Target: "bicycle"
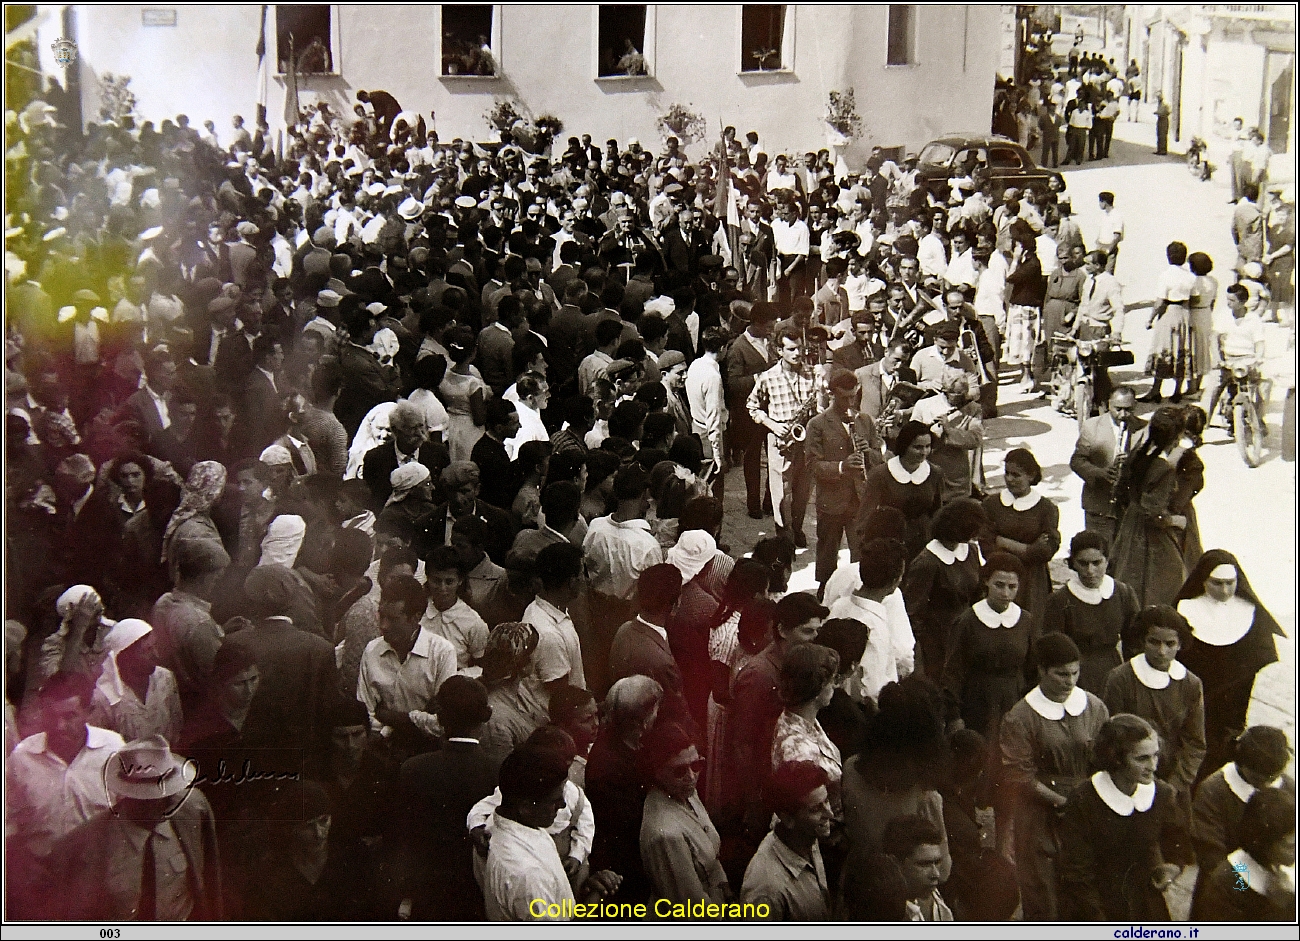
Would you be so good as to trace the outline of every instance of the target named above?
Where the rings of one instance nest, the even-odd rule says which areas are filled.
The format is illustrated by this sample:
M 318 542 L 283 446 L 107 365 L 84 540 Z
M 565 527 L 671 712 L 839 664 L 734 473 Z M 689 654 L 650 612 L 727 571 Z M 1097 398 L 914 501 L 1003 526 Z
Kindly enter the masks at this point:
M 1221 366 L 1224 380 L 1218 404 L 1219 412 L 1227 425 L 1229 435 L 1235 439 L 1239 454 L 1248 467 L 1258 467 L 1263 461 L 1267 428 L 1263 419 L 1264 405 L 1267 400 L 1264 388 L 1268 383 L 1254 366 Z

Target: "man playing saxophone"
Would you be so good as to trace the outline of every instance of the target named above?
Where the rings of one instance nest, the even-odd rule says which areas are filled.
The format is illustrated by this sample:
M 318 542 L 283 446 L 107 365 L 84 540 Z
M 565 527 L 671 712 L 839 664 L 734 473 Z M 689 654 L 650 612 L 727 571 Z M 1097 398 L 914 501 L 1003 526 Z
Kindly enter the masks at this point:
M 815 573 L 820 598 L 826 582 L 835 569 L 842 540 L 847 534 L 855 559 L 857 554 L 851 533 L 859 511 L 867 471 L 884 461 L 881 439 L 871 416 L 856 409 L 860 394 L 857 376 L 845 369 L 836 369 L 830 378 L 831 406 L 809 421 L 805 445 L 810 469 L 817 483 L 817 539 Z
M 818 384 L 814 371 L 804 362 L 804 348 L 795 325 L 787 320 L 780 325 L 773 338 L 779 358 L 778 364 L 758 375 L 746 403 L 748 413 L 755 423 L 767 432 L 766 442 L 770 485 L 776 527 L 800 548 L 808 546 L 803 524 L 810 492 L 810 482 L 801 434 L 792 431 L 792 425 L 810 403 L 815 415 Z

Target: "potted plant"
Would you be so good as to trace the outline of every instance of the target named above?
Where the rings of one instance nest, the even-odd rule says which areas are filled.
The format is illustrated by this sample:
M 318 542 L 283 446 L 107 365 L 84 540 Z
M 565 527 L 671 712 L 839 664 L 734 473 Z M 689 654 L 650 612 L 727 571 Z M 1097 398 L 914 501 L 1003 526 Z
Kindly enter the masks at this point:
M 683 147 L 703 139 L 707 132 L 707 124 L 702 114 L 692 111 L 689 106 L 677 103 L 673 105 L 657 119 L 657 128 L 663 138 L 676 137 Z
M 854 90 L 851 86 L 844 92 L 833 90 L 829 92 L 828 105 L 825 121 L 829 128 L 828 135 L 828 143 L 834 147 L 842 147 L 861 134 L 863 120 L 856 111 L 854 95 Z
M 751 57 L 757 61 L 759 71 L 773 70 L 780 68 L 780 50 L 776 49 L 760 49 L 750 53 Z M 768 65 L 769 60 L 775 60 L 771 66 Z
M 497 131 L 498 135 L 515 127 L 516 124 L 525 119 L 513 102 L 507 99 L 496 98 L 492 107 L 484 113 L 484 117 L 488 124 Z
M 547 152 L 556 138 L 563 132 L 564 126 L 560 118 L 550 114 L 543 114 L 533 122 L 535 131 L 535 154 L 543 154 Z

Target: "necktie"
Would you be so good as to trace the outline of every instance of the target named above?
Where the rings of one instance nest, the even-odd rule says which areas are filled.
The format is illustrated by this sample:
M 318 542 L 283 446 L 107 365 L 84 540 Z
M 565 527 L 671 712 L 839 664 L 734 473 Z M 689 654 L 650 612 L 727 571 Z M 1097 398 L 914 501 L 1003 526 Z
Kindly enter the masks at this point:
M 1096 284 L 1096 279 L 1092 276 L 1088 276 L 1087 289 L 1085 299 L 1086 302 L 1090 302 L 1092 299 Z
M 155 921 L 157 916 L 157 892 L 156 861 L 153 845 L 154 833 L 151 831 L 146 839 L 143 852 L 140 897 L 137 912 L 137 921 Z

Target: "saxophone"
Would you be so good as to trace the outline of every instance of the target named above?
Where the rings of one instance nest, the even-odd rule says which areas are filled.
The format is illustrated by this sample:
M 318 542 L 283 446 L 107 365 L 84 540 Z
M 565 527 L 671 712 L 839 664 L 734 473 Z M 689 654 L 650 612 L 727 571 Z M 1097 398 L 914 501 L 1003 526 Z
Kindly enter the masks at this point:
M 794 445 L 805 441 L 807 433 L 806 424 L 817 414 L 819 393 L 814 384 L 814 389 L 811 395 L 804 401 L 799 410 L 789 424 L 785 433 L 778 443 L 778 449 L 782 455 L 787 455 Z

